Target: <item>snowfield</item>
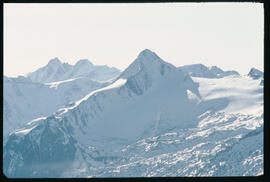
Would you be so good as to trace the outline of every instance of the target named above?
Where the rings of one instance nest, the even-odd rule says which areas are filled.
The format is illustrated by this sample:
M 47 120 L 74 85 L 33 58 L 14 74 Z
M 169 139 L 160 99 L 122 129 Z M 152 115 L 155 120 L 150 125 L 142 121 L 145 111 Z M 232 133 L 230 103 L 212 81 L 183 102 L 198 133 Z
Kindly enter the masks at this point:
M 136 177 L 141 176 L 145 177 L 188 176 L 257 176 L 263 174 L 263 98 L 263 88 L 259 85 L 260 81 L 251 79 L 245 76 L 236 76 L 219 79 L 197 78 L 191 78 L 196 82 L 200 84 L 199 89 L 201 96 L 201 100 L 189 91 L 193 96 L 191 100 L 197 99 L 197 104 L 204 101 L 220 98 L 229 98 L 230 101 L 226 108 L 216 112 L 209 110 L 205 112 L 198 117 L 199 122 L 195 128 L 175 128 L 168 132 L 142 139 L 111 152 L 111 157 L 116 156 L 116 159 L 106 163 L 97 168 L 83 167 L 84 172 L 79 172 L 69 171 L 69 174 L 64 174 L 63 176 L 75 177 L 87 175 L 101 177 Z M 238 104 L 237 109 L 233 104 Z M 232 85 L 227 83 L 232 81 Z M 211 107 L 217 107 L 212 104 Z M 251 105 L 245 103 L 253 103 Z
M 192 79 L 200 84 L 199 91 L 203 99 L 207 100 L 219 98 L 228 98 L 229 102 L 228 106 L 221 111 L 228 113 L 237 113 L 250 114 L 254 114 L 262 112 L 263 106 L 263 87 L 259 85 L 261 80 L 254 80 L 247 76 L 228 76 L 228 77 L 217 79 L 198 78 L 192 77 Z
M 78 178 L 101 177 L 153 177 L 176 176 L 255 176 L 262 175 L 264 170 L 263 136 L 264 126 L 262 72 L 253 69 L 250 75 L 240 75 L 234 71 L 224 71 L 216 67 L 208 68 L 202 65 L 187 66 L 183 68 L 178 68 L 164 61 L 151 51 L 146 49 L 139 54 L 132 64 L 107 86 L 89 92 L 85 96 L 47 116 L 32 120 L 18 130 L 11 132 L 4 143 L 3 158 L 3 168 L 6 176 L 15 178 L 20 177 L 34 178 L 47 177 L 73 177 Z M 70 81 L 64 82 L 50 83 L 53 88 L 59 88 Z

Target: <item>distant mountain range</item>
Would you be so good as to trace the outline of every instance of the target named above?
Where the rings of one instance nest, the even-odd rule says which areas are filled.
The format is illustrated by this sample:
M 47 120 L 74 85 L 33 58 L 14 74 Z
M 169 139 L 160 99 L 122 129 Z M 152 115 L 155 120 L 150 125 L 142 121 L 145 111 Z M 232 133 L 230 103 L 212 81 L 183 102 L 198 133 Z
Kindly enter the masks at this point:
M 140 177 L 163 176 L 248 176 L 263 174 L 263 85 L 260 85 L 264 75 L 254 69 L 247 75 L 241 75 L 234 71 L 224 71 L 217 67 L 207 67 L 201 64 L 178 67 L 166 62 L 155 53 L 147 49 L 139 53 L 136 59 L 122 72 L 117 71 L 113 75 L 109 70 L 92 74 L 93 65 L 87 61 L 80 61 L 74 66 L 63 64 L 57 59 L 51 60 L 48 65 L 24 77 L 14 78 L 4 77 L 4 130 L 7 130 L 4 142 L 3 159 L 3 169 L 6 176 L 15 178 L 74 177 Z M 15 120 L 19 126 L 21 115 L 16 116 L 17 109 L 22 113 L 29 113 L 32 118 L 21 123 L 20 130 L 13 127 L 6 127 Z
M 193 65 L 188 65 L 177 68 L 189 74 L 194 77 L 214 78 L 222 78 L 231 75 L 239 75 L 239 73 L 235 71 L 224 71 L 216 66 L 208 67 L 202 64 L 191 64 Z
M 120 74 L 120 70 L 117 69 L 113 67 L 111 68 L 107 66 L 101 66 L 97 65 L 97 66 L 93 65 L 90 61 L 86 60 L 87 59 L 80 60 L 73 66 L 67 63 L 63 63 L 57 58 L 53 58 L 55 59 L 50 60 L 48 64 L 45 66 L 33 72 L 28 74 L 27 77 L 31 79 L 33 82 L 44 83 L 60 81 L 77 78 L 82 77 L 88 77 L 95 81 L 108 81 L 108 80 L 116 77 Z

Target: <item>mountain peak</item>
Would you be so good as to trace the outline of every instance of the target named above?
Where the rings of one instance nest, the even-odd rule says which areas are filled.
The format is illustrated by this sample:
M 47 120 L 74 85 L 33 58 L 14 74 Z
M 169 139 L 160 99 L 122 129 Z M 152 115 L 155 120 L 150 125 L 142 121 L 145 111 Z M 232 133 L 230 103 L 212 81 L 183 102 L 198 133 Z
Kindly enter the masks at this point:
M 146 49 L 142 51 L 141 51 L 138 56 L 134 62 L 134 64 L 140 64 L 140 65 L 145 67 L 150 70 L 148 71 L 153 71 L 153 69 L 159 67 L 164 64 L 169 65 L 175 67 L 169 63 L 166 62 L 161 59 L 156 53 L 151 51 L 152 50 Z
M 158 57 L 154 52 L 148 49 L 144 49 L 144 50 L 140 52 L 138 57 L 143 57 L 141 56 L 146 57 Z
M 154 75 L 162 75 L 170 69 L 176 68 L 172 65 L 164 61 L 155 53 L 148 49 L 144 49 L 146 50 L 141 51 L 138 56 L 129 66 L 121 75 L 121 77 L 126 79 L 127 78 L 136 74 L 140 72 L 143 72 L 147 74 Z
M 252 67 L 248 74 L 248 76 L 252 77 L 253 79 L 257 79 L 263 77 L 264 73 L 263 75 L 263 72 L 253 67 L 253 69 Z
M 92 62 L 91 62 L 87 59 L 81 59 L 74 65 L 77 66 L 81 65 L 85 66 L 86 65 L 93 66 Z
M 48 64 L 49 65 L 58 65 L 62 64 L 60 60 L 59 61 L 58 57 L 54 57 L 56 58 L 51 59 Z

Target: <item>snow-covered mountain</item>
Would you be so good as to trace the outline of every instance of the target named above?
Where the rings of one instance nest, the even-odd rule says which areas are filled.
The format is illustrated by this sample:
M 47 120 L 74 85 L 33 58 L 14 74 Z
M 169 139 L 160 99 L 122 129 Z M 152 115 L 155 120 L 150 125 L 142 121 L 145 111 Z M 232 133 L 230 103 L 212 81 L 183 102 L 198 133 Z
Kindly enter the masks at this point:
M 229 76 L 214 78 L 205 78 L 193 77 L 172 65 L 164 61 L 151 51 L 146 49 L 142 51 L 130 66 L 122 72 L 120 76 L 108 86 L 91 92 L 83 98 L 68 106 L 62 108 L 50 116 L 33 120 L 29 122 L 22 128 L 10 134 L 4 145 L 3 155 L 3 167 L 5 175 L 9 177 L 90 177 L 175 176 L 228 176 L 259 175 L 263 173 L 263 87 L 258 84 L 261 80 L 254 80 L 244 76 Z
M 198 77 L 213 78 L 222 78 L 231 75 L 235 75 L 235 76 L 239 75 L 239 73 L 235 71 L 224 71 L 216 66 L 214 66 L 208 67 L 202 64 L 193 64 L 191 65 L 187 65 L 179 67 L 177 68 L 179 69 L 186 73 L 187 73 L 194 77 Z
M 257 80 L 255 79 L 260 79 L 261 80 L 260 85 L 263 86 L 264 84 L 264 73 L 261 71 L 255 68 L 251 68 L 251 69 L 248 74 L 249 78 L 250 76 L 251 78 Z
M 4 77 L 4 137 L 9 133 L 15 129 L 17 129 L 24 125 L 27 121 L 50 115 L 58 109 L 85 96 L 88 93 L 92 91 L 106 86 L 120 74 L 119 70 L 115 68 L 110 68 L 106 66 L 95 66 L 89 61 L 84 59 L 79 61 L 73 66 L 67 63 L 63 63 L 57 58 L 54 59 L 50 60 L 48 64 L 34 72 L 30 73 L 27 77 L 20 76 L 16 78 L 9 78 L 5 76 Z
M 27 77 L 31 79 L 34 82 L 44 83 L 60 81 L 82 77 L 88 77 L 92 79 L 92 80 L 101 81 L 108 81 L 108 80 L 116 77 L 120 75 L 120 70 L 117 69 L 113 67 L 94 65 L 89 61 L 85 59 L 79 60 L 76 64 L 72 66 L 67 63 L 63 63 L 57 58 L 53 58 L 55 59 L 50 60 L 48 64 L 45 66 L 33 72 L 28 74 Z
M 29 78 L 26 78 L 22 76 L 15 78 L 9 78 L 4 75 L 4 96 L 3 115 L 4 137 L 12 131 L 21 127 L 29 121 L 40 117 L 44 117 L 50 115 L 58 109 L 85 96 L 88 93 L 94 90 L 107 86 L 109 82 L 102 83 L 91 80 L 90 78 L 84 77 L 57 82 L 47 83 L 48 84 L 36 83 L 32 82 Z
M 255 68 L 251 68 L 251 69 L 248 74 L 248 76 L 249 76 L 254 79 L 257 79 L 265 77 L 264 76 L 263 72 Z

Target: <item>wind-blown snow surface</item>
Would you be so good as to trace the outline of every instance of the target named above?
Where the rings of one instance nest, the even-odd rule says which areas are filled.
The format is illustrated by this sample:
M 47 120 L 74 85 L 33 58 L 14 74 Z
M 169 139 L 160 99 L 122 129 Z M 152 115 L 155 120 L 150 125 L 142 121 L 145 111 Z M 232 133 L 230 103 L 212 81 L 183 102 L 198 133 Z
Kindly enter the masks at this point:
M 55 59 L 50 60 L 48 64 L 45 66 L 33 72 L 28 74 L 27 77 L 31 79 L 33 82 L 44 83 L 61 81 L 71 79 L 82 77 L 87 77 L 92 79 L 90 80 L 99 81 L 107 81 L 118 76 L 119 76 L 120 72 L 119 70 L 113 67 L 94 65 L 89 61 L 85 59 L 81 60 L 79 60 L 76 64 L 72 66 L 67 63 L 63 63 L 57 58 L 53 58 Z
M 259 175 L 263 173 L 263 87 L 257 83 L 261 80 L 254 80 L 246 76 L 230 76 L 217 79 L 201 78 L 192 78 L 187 74 L 161 59 L 154 53 L 149 50 L 143 50 L 135 61 L 108 87 L 90 93 L 84 98 L 72 105 L 61 109 L 49 117 L 38 119 L 29 123 L 19 130 L 10 134 L 4 148 L 4 173 L 9 177 L 100 177 L 165 176 L 228 176 Z M 255 103 L 252 107 L 250 103 Z

